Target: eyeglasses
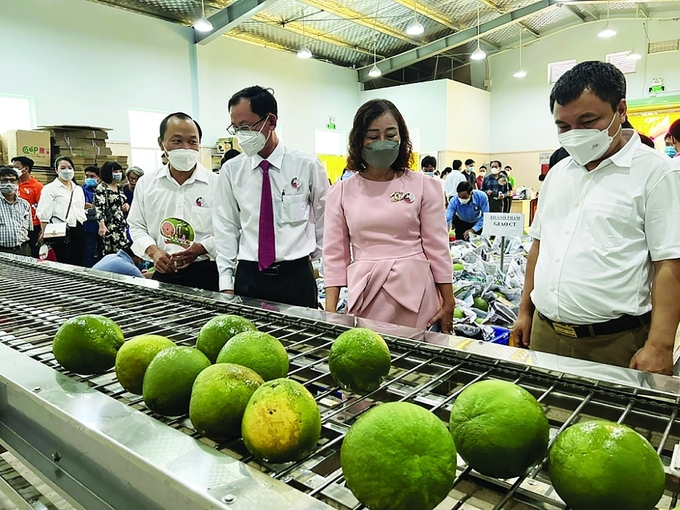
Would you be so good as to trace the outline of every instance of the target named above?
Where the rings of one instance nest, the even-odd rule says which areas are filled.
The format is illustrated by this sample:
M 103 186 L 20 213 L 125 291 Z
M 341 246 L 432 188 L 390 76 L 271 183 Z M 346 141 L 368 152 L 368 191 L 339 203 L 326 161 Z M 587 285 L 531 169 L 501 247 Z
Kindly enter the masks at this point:
M 236 126 L 232 123 L 227 129 L 228 133 L 232 135 L 236 135 L 240 132 L 241 133 L 245 133 L 249 132 L 254 131 L 255 126 L 256 126 L 269 117 L 269 113 L 263 117 L 261 117 L 258 121 L 251 125 L 241 126 Z
M 0 184 L 12 183 L 16 183 L 19 181 L 15 178 L 0 178 Z

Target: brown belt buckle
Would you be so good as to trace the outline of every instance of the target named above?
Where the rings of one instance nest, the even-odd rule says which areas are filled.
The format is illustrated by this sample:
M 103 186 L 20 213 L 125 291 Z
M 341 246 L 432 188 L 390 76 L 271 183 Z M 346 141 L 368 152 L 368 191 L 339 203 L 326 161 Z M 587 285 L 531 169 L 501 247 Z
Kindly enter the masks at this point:
M 579 338 L 573 326 L 566 324 L 554 322 L 552 324 L 555 331 L 559 334 L 573 338 Z

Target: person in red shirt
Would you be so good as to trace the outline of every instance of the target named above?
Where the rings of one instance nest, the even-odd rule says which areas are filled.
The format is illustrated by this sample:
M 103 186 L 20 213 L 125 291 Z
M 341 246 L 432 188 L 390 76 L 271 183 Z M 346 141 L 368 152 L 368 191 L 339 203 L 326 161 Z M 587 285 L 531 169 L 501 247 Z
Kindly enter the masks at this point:
M 30 206 L 34 229 L 29 232 L 29 238 L 28 243 L 31 250 L 31 256 L 35 258 L 39 258 L 39 252 L 38 237 L 40 233 L 40 222 L 36 215 L 36 210 L 42 191 L 43 185 L 38 181 L 31 174 L 35 162 L 27 157 L 20 156 L 10 159 L 19 177 L 19 196 L 28 202 Z

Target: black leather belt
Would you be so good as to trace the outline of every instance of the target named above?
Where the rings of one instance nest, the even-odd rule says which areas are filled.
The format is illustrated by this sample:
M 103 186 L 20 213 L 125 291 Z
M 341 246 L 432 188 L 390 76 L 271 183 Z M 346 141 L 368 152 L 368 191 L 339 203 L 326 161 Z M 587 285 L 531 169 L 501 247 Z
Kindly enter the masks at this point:
M 632 330 L 647 325 L 651 322 L 651 311 L 641 316 L 624 315 L 616 319 L 601 323 L 589 325 L 574 325 L 556 322 L 546 317 L 538 311 L 539 318 L 549 324 L 557 333 L 574 338 L 580 338 L 614 334 Z
M 1 247 L 6 250 L 19 252 L 20 251 L 24 249 L 27 245 L 27 243 L 26 242 L 14 247 Z
M 296 260 L 276 262 L 264 270 L 259 273 L 270 276 L 275 276 L 308 266 L 310 263 L 310 258 L 308 256 Z M 255 271 L 255 270 L 259 271 L 259 266 L 257 261 L 238 260 L 238 265 L 247 267 L 251 270 Z

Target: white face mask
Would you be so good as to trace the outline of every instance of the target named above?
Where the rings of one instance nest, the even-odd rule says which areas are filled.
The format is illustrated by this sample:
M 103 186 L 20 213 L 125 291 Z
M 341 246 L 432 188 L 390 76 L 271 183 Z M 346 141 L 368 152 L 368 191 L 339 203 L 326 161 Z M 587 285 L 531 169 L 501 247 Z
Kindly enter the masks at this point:
M 68 181 L 73 179 L 74 175 L 74 170 L 72 169 L 67 169 L 63 168 L 65 169 L 60 169 L 58 170 L 58 174 L 59 178 L 65 181 Z
M 466 198 L 468 199 L 462 199 L 460 198 L 458 199 L 460 203 L 464 205 L 469 203 L 470 201 L 470 197 Z
M 13 183 L 3 183 L 1 184 L 0 185 L 0 193 L 7 195 L 10 195 L 14 193 L 18 190 L 18 185 Z
M 190 172 L 196 165 L 199 158 L 199 153 L 197 150 L 187 149 L 176 149 L 169 151 L 166 150 L 168 160 L 172 168 L 180 172 Z
M 267 138 L 262 134 L 262 130 L 269 116 L 267 116 L 260 130 L 255 132 L 251 131 L 238 131 L 236 135 L 240 146 L 245 154 L 249 157 L 253 156 L 261 151 L 265 146 L 271 134 L 271 130 Z
M 495 167 L 493 167 L 492 166 L 491 171 L 493 175 L 497 175 L 499 173 L 500 169 Z
M 609 130 L 613 124 L 617 114 L 615 114 L 606 130 L 590 129 L 575 129 L 562 133 L 558 134 L 558 140 L 561 145 L 572 157 L 577 163 L 583 166 L 602 157 L 607 151 L 614 139 L 621 129 L 621 125 L 613 137 L 609 135 Z

